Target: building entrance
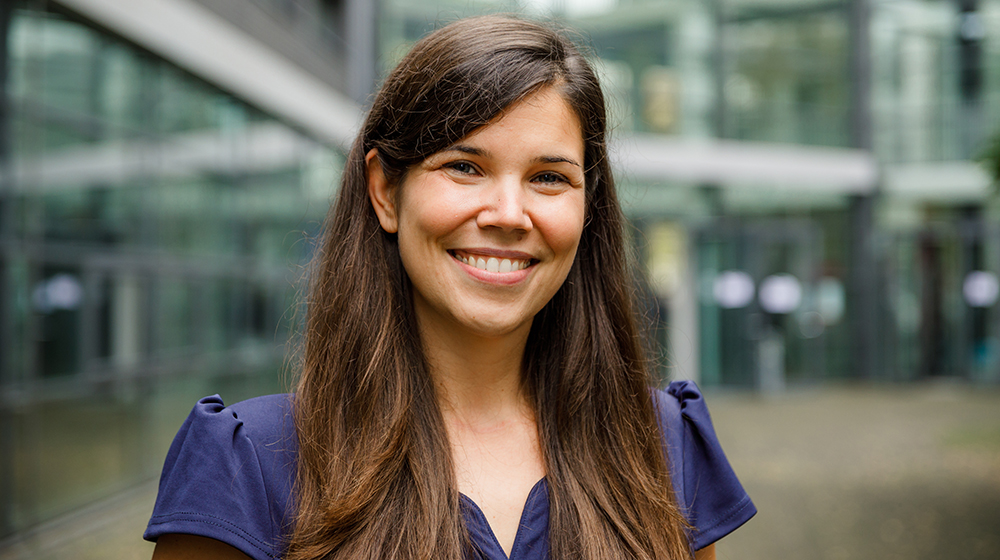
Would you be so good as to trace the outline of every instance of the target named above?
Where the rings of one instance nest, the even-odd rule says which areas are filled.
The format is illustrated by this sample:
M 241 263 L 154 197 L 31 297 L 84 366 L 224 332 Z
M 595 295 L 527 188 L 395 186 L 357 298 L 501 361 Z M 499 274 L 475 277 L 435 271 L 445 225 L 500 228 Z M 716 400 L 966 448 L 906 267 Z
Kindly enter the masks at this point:
M 840 361 L 830 359 L 830 347 L 837 337 L 836 331 L 844 315 L 844 292 L 841 268 L 825 257 L 823 232 L 819 224 L 809 219 L 781 219 L 752 222 L 724 219 L 698 229 L 694 234 L 700 310 L 699 315 L 701 352 L 700 374 L 703 383 L 754 387 L 765 392 L 781 392 L 787 384 L 824 378 Z

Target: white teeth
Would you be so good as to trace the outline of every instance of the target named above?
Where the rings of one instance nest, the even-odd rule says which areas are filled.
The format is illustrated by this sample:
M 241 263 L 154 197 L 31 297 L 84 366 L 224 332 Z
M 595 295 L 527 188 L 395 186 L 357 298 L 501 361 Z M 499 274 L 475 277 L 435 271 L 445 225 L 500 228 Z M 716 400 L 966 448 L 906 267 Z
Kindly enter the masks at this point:
M 508 259 L 506 258 L 502 259 L 494 257 L 485 257 L 466 256 L 458 255 L 457 258 L 467 265 L 490 272 L 497 273 L 505 273 L 523 270 L 528 267 L 530 261 L 524 260 Z

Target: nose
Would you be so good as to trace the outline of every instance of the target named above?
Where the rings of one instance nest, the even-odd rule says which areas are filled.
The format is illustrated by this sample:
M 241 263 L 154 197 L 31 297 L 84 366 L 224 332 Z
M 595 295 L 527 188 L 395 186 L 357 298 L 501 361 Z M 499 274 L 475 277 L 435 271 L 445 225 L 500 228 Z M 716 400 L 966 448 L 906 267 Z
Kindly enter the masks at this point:
M 527 193 L 519 180 L 512 178 L 500 178 L 483 192 L 484 199 L 482 208 L 477 217 L 477 224 L 482 228 L 497 228 L 507 232 L 529 232 L 533 227 L 526 203 Z

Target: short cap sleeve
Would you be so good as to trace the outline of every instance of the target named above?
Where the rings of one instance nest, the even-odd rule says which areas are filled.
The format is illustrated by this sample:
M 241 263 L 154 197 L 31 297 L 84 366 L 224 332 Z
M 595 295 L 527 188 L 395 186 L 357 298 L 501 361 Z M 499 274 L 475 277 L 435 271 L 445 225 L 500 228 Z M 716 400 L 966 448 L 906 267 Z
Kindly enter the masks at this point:
M 252 558 L 261 560 L 280 557 L 287 528 L 287 513 L 294 469 L 294 442 L 286 435 L 289 424 L 289 395 L 275 395 L 242 402 L 226 408 L 219 395 L 200 399 L 176 435 L 168 452 L 160 480 L 157 499 L 144 538 L 154 541 L 163 534 L 176 533 L 209 537 L 233 546 Z
M 706 547 L 738 528 L 756 513 L 756 508 L 738 480 L 723 451 L 715 433 L 707 407 L 698 387 L 691 381 L 678 381 L 670 384 L 665 391 L 654 391 L 654 400 L 670 463 L 672 480 L 678 502 L 692 527 L 692 547 L 696 550 Z

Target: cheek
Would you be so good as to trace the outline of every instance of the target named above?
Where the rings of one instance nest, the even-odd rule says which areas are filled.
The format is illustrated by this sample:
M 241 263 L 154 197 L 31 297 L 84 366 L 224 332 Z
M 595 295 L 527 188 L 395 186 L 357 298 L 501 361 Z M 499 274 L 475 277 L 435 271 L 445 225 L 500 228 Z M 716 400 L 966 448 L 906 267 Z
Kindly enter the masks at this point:
M 446 236 L 457 229 L 467 218 L 463 209 L 468 203 L 468 197 L 455 196 L 451 193 L 431 188 L 425 188 L 418 192 L 415 189 L 401 200 L 399 216 L 400 224 L 399 241 L 402 249 L 404 244 L 413 247 L 423 242 L 432 242 Z
M 566 253 L 575 254 L 578 245 L 582 234 L 584 222 L 584 205 L 582 197 L 563 206 L 554 214 L 554 218 L 549 225 L 549 232 L 548 236 L 550 247 L 557 253 Z

